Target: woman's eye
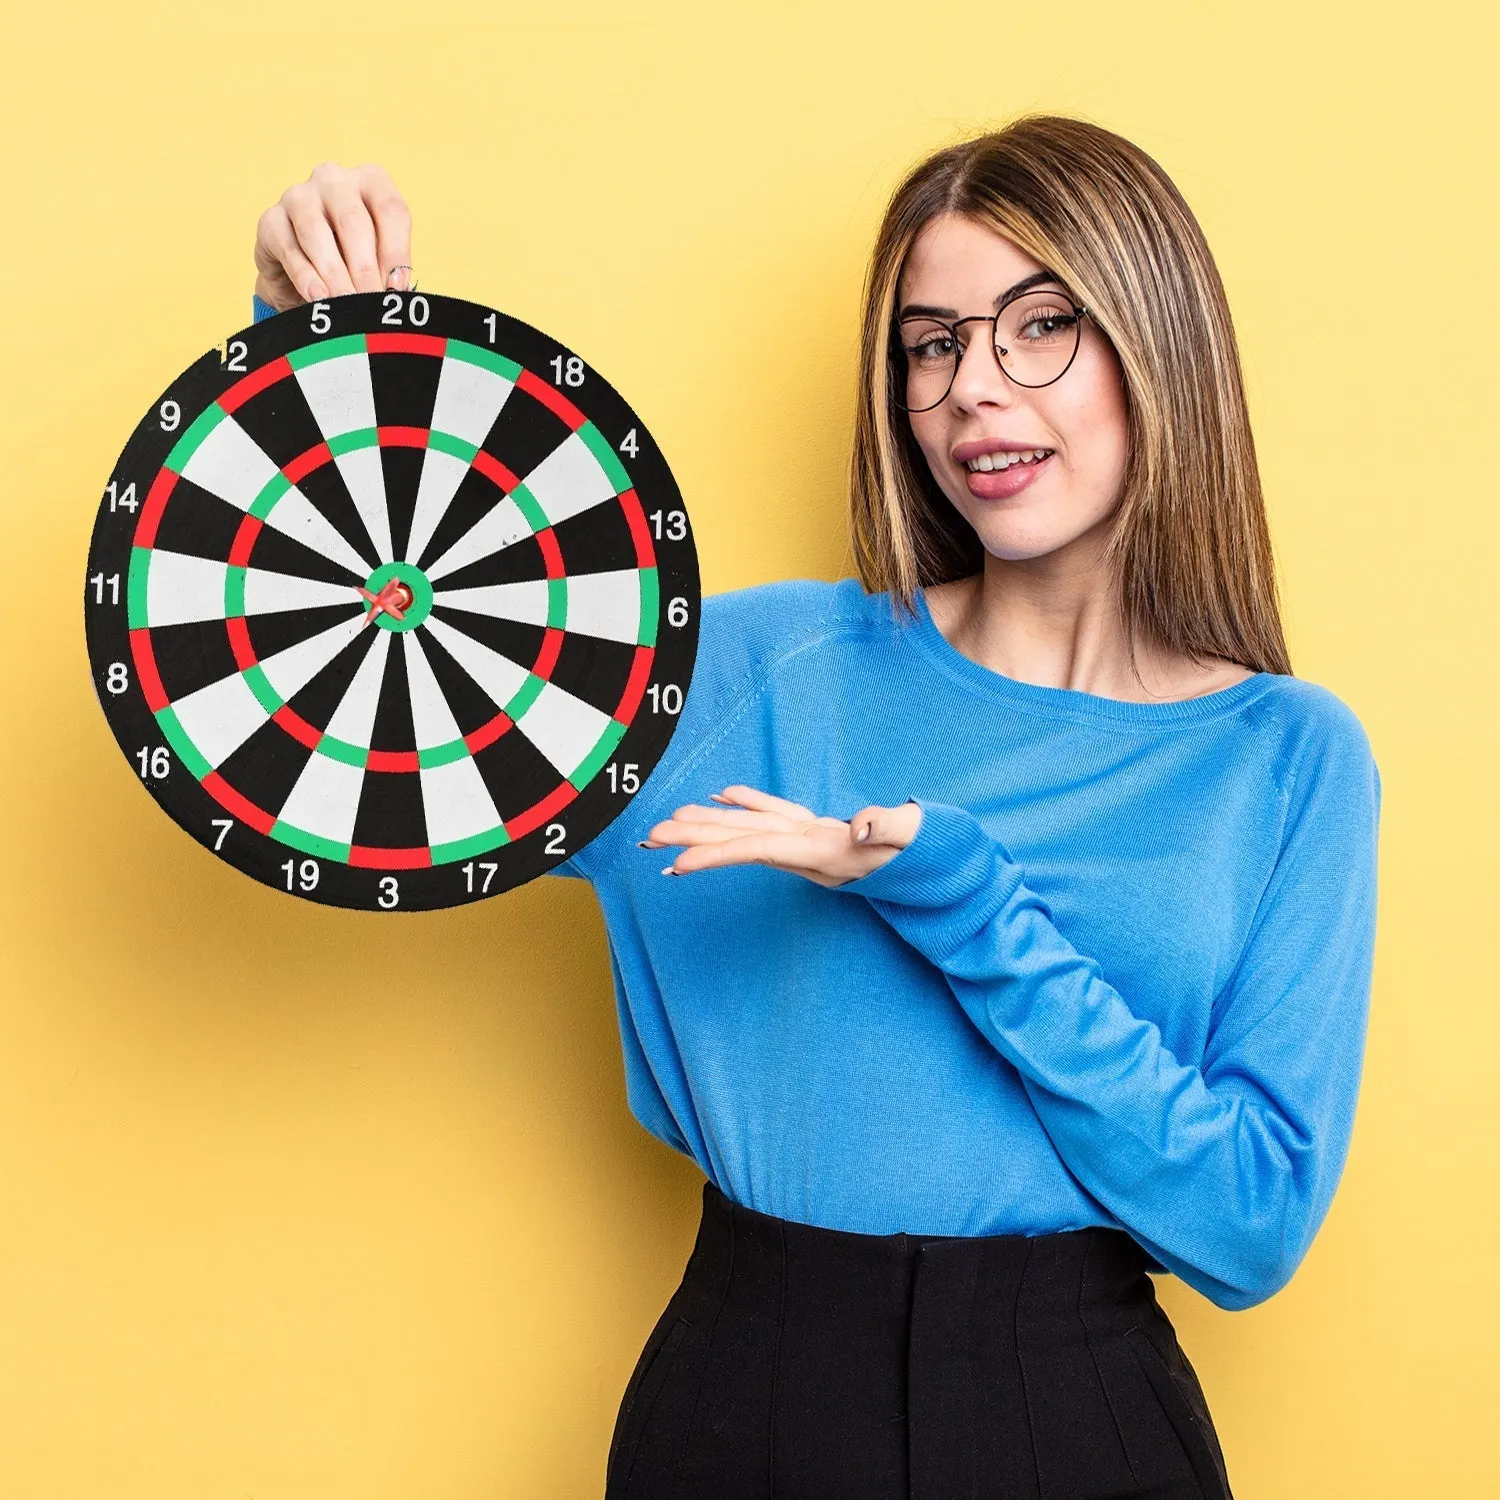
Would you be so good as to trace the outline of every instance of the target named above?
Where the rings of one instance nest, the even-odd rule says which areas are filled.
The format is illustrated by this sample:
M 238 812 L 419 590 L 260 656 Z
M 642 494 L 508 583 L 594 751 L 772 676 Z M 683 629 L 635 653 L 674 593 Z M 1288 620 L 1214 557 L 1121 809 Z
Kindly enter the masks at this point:
M 1055 338 L 1071 329 L 1076 320 L 1072 314 L 1060 312 L 1050 312 L 1034 315 L 1021 325 L 1020 332 L 1023 337 L 1032 341 L 1044 341 Z
M 948 336 L 934 336 L 907 347 L 907 353 L 911 358 L 923 362 L 946 359 L 952 356 L 953 340 Z

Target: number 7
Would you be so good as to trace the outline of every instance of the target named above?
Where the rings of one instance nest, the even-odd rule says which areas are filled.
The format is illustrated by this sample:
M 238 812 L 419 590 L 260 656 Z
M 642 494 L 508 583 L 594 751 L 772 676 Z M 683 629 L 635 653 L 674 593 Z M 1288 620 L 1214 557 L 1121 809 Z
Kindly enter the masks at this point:
M 233 819 L 212 819 L 212 826 L 220 830 L 213 847 L 216 853 L 221 850 L 228 833 L 234 825 Z

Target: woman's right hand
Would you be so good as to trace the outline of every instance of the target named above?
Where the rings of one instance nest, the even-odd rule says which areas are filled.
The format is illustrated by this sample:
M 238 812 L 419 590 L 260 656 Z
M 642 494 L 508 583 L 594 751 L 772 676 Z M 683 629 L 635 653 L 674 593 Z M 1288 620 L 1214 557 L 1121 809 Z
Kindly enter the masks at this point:
M 355 292 L 407 289 L 410 283 L 411 212 L 387 172 L 372 163 L 349 169 L 327 161 L 313 169 L 307 181 L 288 188 L 258 221 L 254 255 L 257 272 L 255 295 L 279 312 L 303 303 Z M 396 266 L 402 268 L 394 278 L 389 274 Z

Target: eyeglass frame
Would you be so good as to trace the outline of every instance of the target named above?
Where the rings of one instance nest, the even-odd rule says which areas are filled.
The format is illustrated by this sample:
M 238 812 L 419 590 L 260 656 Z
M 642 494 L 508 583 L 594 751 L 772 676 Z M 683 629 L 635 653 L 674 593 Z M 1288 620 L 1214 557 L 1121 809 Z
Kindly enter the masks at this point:
M 920 414 L 937 409 L 947 399 L 967 348 L 959 339 L 958 330 L 964 324 L 978 321 L 992 324 L 990 344 L 1003 377 L 1023 389 L 1041 389 L 1061 379 L 1075 361 L 1082 337 L 1082 318 L 1092 314 L 1087 306 L 1074 303 L 1072 297 L 1062 292 L 1056 294 L 1066 299 L 1077 322 L 1074 348 L 1062 370 L 1048 381 L 1033 386 L 1018 380 L 1005 367 L 1001 356 L 1010 351 L 1001 349 L 995 338 L 999 320 L 1011 302 L 1033 291 L 1043 292 L 1049 288 L 1030 288 L 1010 299 L 992 315 L 971 315 L 949 323 L 930 314 L 917 314 L 895 320 L 897 333 L 905 322 L 923 321 L 937 325 L 950 333 L 959 350 L 954 362 L 948 386 L 938 400 L 927 407 L 911 408 L 906 406 L 892 387 L 892 395 L 899 409 L 908 414 Z M 898 338 L 892 351 L 892 362 L 897 360 L 896 347 L 904 352 L 905 346 Z

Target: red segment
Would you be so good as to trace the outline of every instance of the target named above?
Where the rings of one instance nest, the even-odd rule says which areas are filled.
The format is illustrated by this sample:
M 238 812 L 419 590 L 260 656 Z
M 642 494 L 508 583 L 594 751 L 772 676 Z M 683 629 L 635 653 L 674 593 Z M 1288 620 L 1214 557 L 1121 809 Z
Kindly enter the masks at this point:
M 228 560 L 230 566 L 247 567 L 255 544 L 263 525 L 260 519 L 247 515 L 240 524 L 233 542 Z
M 554 627 L 546 627 L 543 644 L 531 669 L 537 676 L 550 681 L 550 675 L 557 661 L 563 643 L 564 635 L 562 631 Z
M 347 862 L 355 867 L 382 869 L 407 869 L 431 867 L 431 851 L 428 847 L 408 848 L 380 848 L 356 845 L 351 847 Z
M 269 834 L 275 822 L 274 818 L 236 791 L 214 770 L 202 779 L 201 785 L 226 809 L 241 821 L 263 834 Z
M 366 768 L 371 771 L 388 772 L 417 772 L 421 768 L 417 751 L 380 751 L 370 750 L 367 757 Z
M 399 447 L 426 448 L 428 440 L 428 429 L 416 427 L 396 426 L 382 426 L 377 429 L 380 447 Z
M 153 548 L 160 520 L 171 492 L 179 476 L 173 471 L 164 467 L 159 472 L 151 486 L 139 517 L 133 541 L 135 547 Z
M 481 449 L 472 460 L 472 467 L 478 471 L 508 494 L 520 483 L 518 477 L 490 454 Z
M 648 682 L 656 648 L 638 644 L 627 685 L 613 716 L 621 723 L 628 726 L 634 719 Z
M 225 622 L 229 639 L 237 666 L 243 671 L 257 664 L 257 658 L 249 636 L 246 620 L 243 616 L 228 617 Z
M 553 528 L 549 526 L 535 534 L 535 539 L 542 553 L 549 579 L 562 578 L 565 574 L 565 567 L 559 545 Z
M 619 495 L 618 500 L 624 512 L 636 551 L 636 562 L 638 567 L 656 567 L 656 559 L 650 531 L 638 497 L 633 488 Z
M 322 442 L 297 457 L 282 468 L 281 473 L 291 484 L 297 484 L 308 473 L 331 461 L 333 456 L 326 442 Z
M 563 782 L 548 796 L 505 825 L 508 833 L 513 840 L 523 837 L 545 822 L 576 798 L 578 791 L 571 783 Z
M 150 709 L 154 713 L 167 706 L 168 702 L 154 658 L 149 629 L 139 628 L 129 632 L 132 655 L 135 664 L 137 680 L 140 685 Z
M 546 406 L 562 419 L 575 432 L 583 425 L 586 419 L 583 413 L 555 387 L 544 382 L 529 370 L 523 370 L 517 383 L 519 387 Z
M 447 341 L 444 337 L 420 334 L 404 333 L 394 334 L 374 333 L 366 335 L 366 349 L 369 354 L 404 353 L 441 357 L 445 354 Z
M 218 405 L 227 413 L 232 413 L 247 401 L 271 385 L 291 375 L 292 371 L 288 359 L 283 356 L 247 375 L 218 398 Z
M 491 720 L 464 737 L 464 741 L 471 754 L 475 754 L 488 746 L 513 727 L 513 721 L 503 710 Z
M 272 717 L 291 737 L 307 747 L 315 750 L 323 734 L 288 706 L 284 704 Z

